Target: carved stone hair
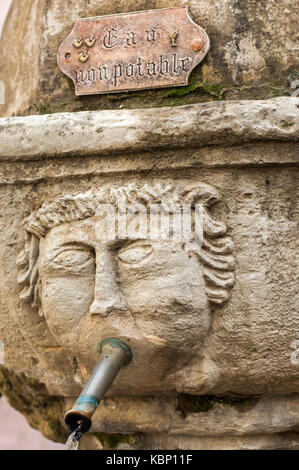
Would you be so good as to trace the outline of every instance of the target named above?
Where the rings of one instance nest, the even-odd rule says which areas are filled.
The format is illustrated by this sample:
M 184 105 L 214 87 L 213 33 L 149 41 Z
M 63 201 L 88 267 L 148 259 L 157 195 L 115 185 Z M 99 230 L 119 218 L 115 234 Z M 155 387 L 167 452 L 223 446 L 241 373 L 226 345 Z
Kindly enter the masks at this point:
M 61 224 L 84 219 L 96 215 L 101 204 L 106 203 L 117 205 L 124 201 L 130 204 L 142 204 L 148 207 L 152 204 L 162 204 L 169 207 L 176 205 L 189 204 L 193 207 L 197 204 L 203 204 L 203 240 L 199 247 L 193 244 L 191 249 L 195 252 L 202 264 L 207 296 L 210 301 L 217 304 L 221 304 L 229 299 L 231 288 L 235 283 L 233 245 L 230 237 L 226 235 L 227 230 L 225 224 L 212 218 L 209 212 L 209 208 L 221 199 L 217 190 L 211 186 L 200 182 L 188 189 L 176 185 L 159 182 L 153 185 L 132 183 L 125 186 L 115 187 L 71 195 L 66 195 L 52 201 L 43 203 L 41 207 L 30 215 L 25 221 L 25 239 L 24 250 L 19 254 L 17 262 L 19 269 L 18 283 L 23 287 L 19 298 L 24 302 L 30 303 L 33 308 L 40 308 L 40 282 L 38 270 L 39 244 L 39 239 L 45 236 L 50 229 Z

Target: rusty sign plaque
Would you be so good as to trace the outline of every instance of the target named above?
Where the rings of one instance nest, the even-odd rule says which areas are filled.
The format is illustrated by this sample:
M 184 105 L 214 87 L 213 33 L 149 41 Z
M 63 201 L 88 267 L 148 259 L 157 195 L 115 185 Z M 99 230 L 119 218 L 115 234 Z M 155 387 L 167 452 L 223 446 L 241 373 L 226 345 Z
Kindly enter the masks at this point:
M 82 95 L 108 93 L 133 90 L 187 85 L 190 73 L 204 58 L 209 48 L 209 38 L 205 31 L 190 18 L 187 8 L 170 8 L 80 19 L 76 22 L 73 30 L 60 46 L 58 54 L 58 65 L 64 74 L 71 78 L 75 85 L 76 95 Z

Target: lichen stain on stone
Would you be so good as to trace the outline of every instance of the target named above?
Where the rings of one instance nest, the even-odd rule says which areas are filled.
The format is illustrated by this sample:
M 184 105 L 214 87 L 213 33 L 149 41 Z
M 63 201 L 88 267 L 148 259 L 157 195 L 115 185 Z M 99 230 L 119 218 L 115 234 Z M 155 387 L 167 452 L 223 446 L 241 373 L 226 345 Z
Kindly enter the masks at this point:
M 207 395 L 199 396 L 184 394 L 180 394 L 177 399 L 177 405 L 176 409 L 181 412 L 185 415 L 189 413 L 194 413 L 207 412 L 211 410 L 215 405 L 232 406 L 236 408 L 240 412 L 245 412 L 256 406 L 259 398 L 245 397 L 241 397 L 217 396 Z

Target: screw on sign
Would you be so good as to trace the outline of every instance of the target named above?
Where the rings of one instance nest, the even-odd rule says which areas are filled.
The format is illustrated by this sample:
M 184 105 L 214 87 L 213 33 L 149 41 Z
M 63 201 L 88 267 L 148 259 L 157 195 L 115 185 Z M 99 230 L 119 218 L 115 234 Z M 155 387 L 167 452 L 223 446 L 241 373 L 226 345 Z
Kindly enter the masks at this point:
M 73 80 L 76 94 L 81 95 L 110 93 L 142 89 L 181 86 L 187 85 L 191 72 L 205 57 L 209 49 L 209 38 L 206 32 L 191 19 L 186 7 L 152 10 L 122 14 L 79 19 L 75 24 L 73 30 L 60 46 L 58 53 L 58 65 L 63 73 Z

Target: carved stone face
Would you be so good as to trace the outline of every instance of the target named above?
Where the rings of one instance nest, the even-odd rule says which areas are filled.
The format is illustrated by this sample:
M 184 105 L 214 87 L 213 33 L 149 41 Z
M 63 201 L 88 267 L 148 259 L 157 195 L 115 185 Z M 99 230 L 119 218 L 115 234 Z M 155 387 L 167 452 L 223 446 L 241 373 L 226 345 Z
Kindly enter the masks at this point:
M 103 241 L 98 239 L 95 228 L 97 221 L 96 216 L 85 220 L 67 223 L 51 229 L 40 243 L 40 272 L 43 312 L 48 325 L 59 344 L 65 346 L 76 355 L 78 361 L 88 368 L 96 362 L 100 343 L 107 337 L 116 336 L 130 344 L 133 349 L 143 355 L 140 371 L 147 369 L 155 356 L 159 356 L 158 364 L 170 367 L 169 359 L 175 352 L 185 357 L 185 352 L 202 344 L 209 328 L 210 310 L 205 290 L 202 267 L 195 255 L 184 250 L 180 244 L 170 240 L 117 240 Z
M 41 322 L 37 320 L 36 309 L 49 330 L 44 335 L 51 335 L 60 349 L 77 364 L 77 380 L 82 386 L 98 359 L 100 343 L 106 338 L 118 337 L 132 348 L 134 358 L 130 366 L 130 381 L 135 384 L 131 391 L 127 376 L 121 372 L 116 382 L 117 391 L 142 394 L 160 390 L 163 383 L 195 355 L 200 355 L 210 327 L 210 302 L 221 303 L 229 298 L 229 289 L 234 283 L 232 244 L 226 233 L 225 225 L 213 219 L 208 212 L 209 206 L 217 200 L 217 192 L 209 186 L 203 184 L 186 192 L 174 193 L 173 186 L 139 187 L 133 185 L 110 190 L 108 194 L 87 192 L 72 196 L 67 196 L 50 203 L 44 203 L 39 210 L 27 219 L 25 248 L 17 262 L 20 267 L 19 282 L 23 287 L 21 298 L 27 305 L 26 310 L 34 319 L 38 331 Z M 156 201 L 169 196 L 168 200 L 184 202 L 183 196 L 191 206 L 196 199 L 203 200 L 203 242 L 194 241 L 190 242 L 177 241 L 170 237 L 163 239 L 159 238 L 128 236 L 105 236 L 104 232 L 97 230 L 101 219 L 99 208 L 103 200 L 110 201 L 114 195 L 125 193 L 128 198 L 142 198 L 151 203 L 150 196 Z M 145 209 L 145 220 L 149 214 Z M 30 314 L 29 302 L 33 309 Z

